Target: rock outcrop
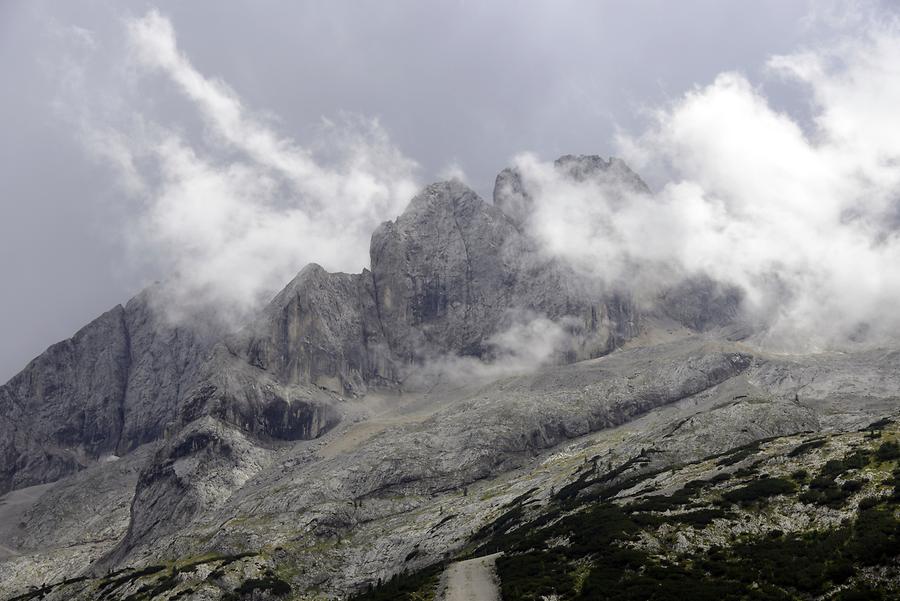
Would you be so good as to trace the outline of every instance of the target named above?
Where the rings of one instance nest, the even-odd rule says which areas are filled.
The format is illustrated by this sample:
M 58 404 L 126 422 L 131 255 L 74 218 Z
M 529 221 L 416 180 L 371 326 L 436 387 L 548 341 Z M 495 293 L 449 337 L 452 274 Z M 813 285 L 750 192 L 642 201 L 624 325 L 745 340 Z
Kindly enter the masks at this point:
M 222 333 L 171 324 L 155 311 L 153 288 L 105 314 L 66 341 L 52 346 L 0 390 L 0 492 L 55 480 L 89 468 L 52 486 L 45 503 L 21 514 L 23 527 L 6 574 L 30 583 L 45 576 L 94 575 L 157 558 L 214 554 L 225 577 L 209 584 L 212 600 L 235 588 L 246 549 L 267 549 L 252 573 L 288 563 L 305 567 L 292 584 L 343 594 L 378 577 L 391 577 L 402 564 L 432 562 L 464 543 L 487 509 L 500 507 L 489 497 L 461 501 L 469 487 L 515 472 L 546 483 L 571 477 L 571 464 L 558 474 L 531 469 L 534 459 L 569 441 L 646 420 L 638 434 L 617 433 L 601 445 L 609 456 L 630 460 L 652 445 L 659 463 L 685 461 L 757 438 L 838 423 L 830 404 L 833 384 L 861 401 L 855 414 L 839 418 L 856 425 L 893 398 L 897 354 L 858 359 L 872 367 L 864 375 L 852 358 L 789 362 L 741 345 L 722 332 L 739 317 L 741 298 L 737 291 L 700 276 L 671 287 L 648 306 L 588 278 L 543 252 L 527 226 L 534 201 L 517 170 L 507 170 L 499 175 L 492 205 L 458 181 L 428 185 L 396 220 L 384 223 L 371 236 L 371 268 L 357 274 L 331 273 L 309 264 L 240 330 Z M 551 323 L 564 340 L 528 364 L 474 382 L 416 382 L 410 376 L 444 361 L 458 361 L 462 372 L 500 359 L 496 341 L 524 324 Z M 558 175 L 578 181 L 596 178 L 622 189 L 649 195 L 646 185 L 620 160 L 566 156 L 555 162 Z M 105 526 L 81 511 L 52 513 L 64 495 L 116 505 L 116 519 Z M 68 532 L 62 540 L 80 551 L 62 562 L 46 553 L 52 536 L 31 524 L 43 519 Z M 658 337 L 635 338 L 655 326 L 656 320 L 679 324 Z M 90 489 L 101 481 L 105 492 Z
M 309 384 L 341 394 L 364 394 L 369 385 L 386 385 L 396 380 L 392 362 L 376 305 L 372 276 L 367 269 L 361 274 L 328 273 L 318 265 L 313 264 L 304 268 L 269 304 L 256 324 L 250 328 L 250 335 L 241 343 L 243 353 L 250 364 L 268 372 L 284 384 Z
M 436 183 L 424 189 L 395 221 L 383 223 L 371 237 L 371 269 L 358 274 L 329 274 L 316 264 L 306 267 L 239 333 L 222 336 L 188 326 L 173 326 L 155 311 L 153 288 L 100 317 L 69 340 L 53 346 L 0 389 L 0 491 L 57 479 L 108 455 L 120 455 L 208 414 L 261 440 L 316 437 L 339 421 L 338 412 L 325 407 L 342 396 L 362 396 L 371 388 L 396 388 L 421 363 L 447 356 L 467 356 L 490 361 L 493 357 L 492 338 L 529 319 L 541 318 L 556 322 L 568 338 L 549 360 L 564 363 L 606 355 L 640 332 L 641 315 L 631 297 L 582 278 L 564 263 L 542 254 L 521 225 L 531 207 L 517 171 L 507 169 L 499 176 L 492 206 L 460 182 Z M 621 160 L 566 156 L 555 163 L 562 176 L 577 179 L 603 177 L 644 193 L 649 190 Z M 682 293 L 673 311 L 692 328 L 705 329 L 709 321 L 717 326 L 729 318 L 732 305 L 703 322 L 710 301 L 685 299 Z M 310 400 L 323 390 L 332 396 Z
M 88 465 L 103 456 L 121 455 L 162 435 L 168 422 L 175 418 L 184 384 L 190 382 L 208 347 L 196 334 L 187 329 L 169 326 L 154 313 L 149 301 L 150 290 L 129 302 L 125 307 L 117 306 L 86 326 L 70 339 L 52 346 L 0 389 L 0 492 L 52 480 Z
M 473 191 L 457 181 L 431 185 L 413 199 L 406 211 L 396 221 L 382 224 L 372 237 L 371 259 L 377 310 L 392 354 L 405 363 L 443 354 L 483 357 L 489 356 L 489 337 L 511 326 L 520 315 L 539 315 L 555 321 L 565 321 L 576 341 L 573 352 L 562 358 L 569 361 L 603 355 L 637 333 L 637 311 L 626 297 L 597 291 L 561 263 L 542 256 L 526 236 L 516 228 L 508 215 L 481 200 Z

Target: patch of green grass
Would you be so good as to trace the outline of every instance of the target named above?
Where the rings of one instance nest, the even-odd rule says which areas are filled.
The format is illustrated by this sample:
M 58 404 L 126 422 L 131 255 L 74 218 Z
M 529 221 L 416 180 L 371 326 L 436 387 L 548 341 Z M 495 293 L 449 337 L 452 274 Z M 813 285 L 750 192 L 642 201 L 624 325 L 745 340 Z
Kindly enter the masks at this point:
M 282 596 L 289 594 L 293 588 L 285 581 L 281 579 L 271 572 L 267 572 L 262 578 L 252 578 L 244 581 L 235 589 L 233 593 L 223 596 L 223 601 L 238 601 L 258 592 L 268 593 L 269 595 Z
M 351 601 L 433 601 L 440 576 L 445 566 L 441 564 L 435 564 L 411 574 L 400 574 L 383 583 L 379 582 L 372 584 L 364 591 L 350 597 Z
M 788 457 L 793 458 L 803 455 L 826 444 L 827 440 L 823 438 L 821 439 L 816 439 L 803 442 L 788 453 Z
M 750 504 L 759 500 L 778 495 L 790 494 L 797 490 L 797 486 L 794 482 L 782 478 L 768 477 L 764 477 L 751 481 L 742 487 L 731 490 L 722 495 L 723 499 L 731 503 Z
M 879 446 L 875 453 L 875 458 L 879 461 L 888 461 L 900 458 L 900 445 L 895 441 L 886 441 Z

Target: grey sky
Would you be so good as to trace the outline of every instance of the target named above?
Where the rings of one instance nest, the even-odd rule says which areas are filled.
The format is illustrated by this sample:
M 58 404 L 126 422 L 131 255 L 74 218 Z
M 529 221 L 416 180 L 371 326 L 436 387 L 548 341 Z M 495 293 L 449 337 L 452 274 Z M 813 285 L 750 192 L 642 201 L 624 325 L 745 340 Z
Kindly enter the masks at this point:
M 784 1 L 596 2 L 565 1 L 443 2 L 279 2 L 268 0 L 237 2 L 54 2 L 6 0 L 0 3 L 0 72 L 5 80 L 0 100 L 0 331 L 0 381 L 4 381 L 51 343 L 65 338 L 106 309 L 125 301 L 160 274 L 127 250 L 126 225 L 140 207 L 123 195 L 115 171 L 87 154 L 78 121 L 82 103 L 101 113 L 114 104 L 114 114 L 140 113 L 180 131 L 189 139 L 205 136 L 197 116 L 170 87 L 154 79 L 135 82 L 126 63 L 125 21 L 155 8 L 173 24 L 180 48 L 200 73 L 225 81 L 254 112 L 268 114 L 280 133 L 305 145 L 320 119 L 346 111 L 378 118 L 399 151 L 420 163 L 419 180 L 426 183 L 455 163 L 479 193 L 489 196 L 495 174 L 519 151 L 532 151 L 547 160 L 563 153 L 611 154 L 616 128 L 637 129 L 643 110 L 660 105 L 724 71 L 738 70 L 767 86 L 768 95 L 787 110 L 803 112 L 789 89 L 761 75 L 766 58 L 828 39 L 834 23 L 810 16 L 809 3 Z

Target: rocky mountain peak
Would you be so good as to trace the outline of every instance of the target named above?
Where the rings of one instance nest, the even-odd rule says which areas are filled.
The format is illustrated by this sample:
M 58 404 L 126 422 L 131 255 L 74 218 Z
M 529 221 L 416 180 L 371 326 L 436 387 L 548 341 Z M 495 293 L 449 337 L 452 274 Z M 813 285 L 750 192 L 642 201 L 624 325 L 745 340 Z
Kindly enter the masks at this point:
M 596 155 L 563 155 L 554 161 L 554 168 L 561 177 L 568 178 L 577 182 L 592 180 L 602 184 L 644 194 L 651 194 L 650 189 L 636 173 L 621 159 L 614 157 L 606 159 Z M 500 171 L 496 179 L 493 194 L 494 205 L 499 208 L 521 228 L 533 212 L 534 198 L 517 166 Z
M 174 326 L 157 314 L 151 289 L 93 322 L 71 340 L 52 347 L 0 390 L 0 450 L 8 468 L 0 474 L 0 490 L 51 480 L 89 465 L 105 455 L 122 454 L 208 414 L 258 438 L 293 439 L 319 435 L 337 420 L 325 407 L 332 399 L 365 395 L 371 388 L 402 388 L 405 374 L 434 359 L 458 356 L 492 359 L 491 337 L 536 317 L 564 326 L 568 345 L 555 351 L 552 361 L 571 362 L 608 353 L 639 333 L 641 317 L 632 299 L 588 285 L 563 264 L 541 255 L 521 224 L 525 205 L 514 205 L 508 190 L 528 199 L 517 170 L 507 169 L 498 176 L 493 206 L 460 181 L 437 182 L 424 188 L 395 220 L 381 224 L 371 236 L 371 269 L 357 274 L 330 273 L 317 264 L 306 265 L 239 335 L 201 335 L 187 326 Z M 555 163 L 565 176 L 579 178 L 593 173 L 634 175 L 620 160 L 566 156 Z M 297 421 L 302 415 L 315 415 L 318 422 L 309 428 Z
M 563 155 L 554 162 L 555 169 L 576 181 L 585 181 L 591 179 L 597 179 L 601 181 L 621 183 L 634 190 L 649 194 L 650 190 L 640 177 L 620 158 L 612 157 L 605 159 L 596 155 Z
M 412 199 L 398 220 L 427 219 L 429 214 L 437 212 L 448 211 L 454 214 L 462 214 L 479 208 L 484 202 L 470 187 L 458 180 L 449 180 L 432 183 L 428 185 Z
M 372 588 L 366 599 L 394 598 L 404 574 L 427 585 L 439 582 L 436 567 L 456 553 L 514 540 L 528 528 L 553 545 L 540 566 L 566 558 L 549 576 L 533 566 L 534 543 L 505 548 L 498 569 L 504 587 L 534 573 L 555 588 L 563 573 L 622 577 L 622 569 L 584 568 L 612 548 L 593 532 L 640 517 L 642 563 L 662 570 L 667 553 L 694 546 L 708 560 L 708 542 L 726 548 L 747 539 L 748 525 L 768 547 L 812 526 L 847 523 L 837 503 L 874 507 L 888 502 L 900 454 L 891 420 L 874 420 L 896 410 L 900 351 L 783 357 L 755 348 L 739 325 L 741 291 L 695 274 L 641 304 L 543 253 L 529 232 L 533 199 L 521 173 L 509 168 L 498 176 L 492 205 L 457 180 L 425 187 L 396 219 L 380 225 L 370 239 L 371 270 L 332 274 L 316 264 L 307 265 L 239 333 L 217 336 L 196 325 L 174 326 L 155 310 L 160 302 L 152 288 L 106 313 L 37 358 L 0 390 L 0 493 L 38 484 L 0 500 L 0 597 L 57 599 L 135 598 L 217 600 L 325 596 L 340 598 Z M 566 155 L 553 164 L 560 177 L 648 193 L 644 184 L 620 159 Z M 755 491 L 777 500 L 760 522 L 752 507 L 721 504 Z M 806 478 L 837 467 L 868 472 L 856 479 Z M 808 474 L 800 475 L 790 466 L 812 451 Z M 603 547 L 600 554 L 574 540 L 582 534 Z M 781 503 L 805 485 L 797 504 Z M 852 438 L 826 435 L 844 428 Z M 764 458 L 766 474 L 754 473 Z

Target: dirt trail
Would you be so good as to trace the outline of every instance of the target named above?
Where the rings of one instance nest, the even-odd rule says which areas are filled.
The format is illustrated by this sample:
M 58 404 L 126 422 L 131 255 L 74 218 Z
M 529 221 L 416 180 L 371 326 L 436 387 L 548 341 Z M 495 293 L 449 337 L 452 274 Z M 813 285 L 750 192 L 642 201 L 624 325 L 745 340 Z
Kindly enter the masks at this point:
M 500 601 L 499 582 L 495 572 L 495 561 L 500 554 L 494 554 L 451 564 L 447 569 L 444 575 L 444 586 L 443 595 L 439 598 L 443 601 Z

